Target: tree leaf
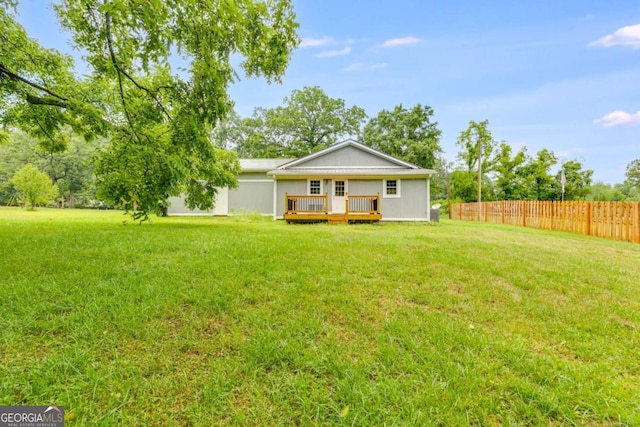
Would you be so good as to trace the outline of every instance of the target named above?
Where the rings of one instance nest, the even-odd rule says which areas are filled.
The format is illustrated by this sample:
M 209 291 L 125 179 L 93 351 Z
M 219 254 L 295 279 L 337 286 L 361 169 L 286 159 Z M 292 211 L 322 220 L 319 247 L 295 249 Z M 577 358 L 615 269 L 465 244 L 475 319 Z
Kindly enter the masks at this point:
M 345 418 L 348 414 L 350 410 L 350 405 L 347 405 L 341 410 L 340 415 L 341 418 Z

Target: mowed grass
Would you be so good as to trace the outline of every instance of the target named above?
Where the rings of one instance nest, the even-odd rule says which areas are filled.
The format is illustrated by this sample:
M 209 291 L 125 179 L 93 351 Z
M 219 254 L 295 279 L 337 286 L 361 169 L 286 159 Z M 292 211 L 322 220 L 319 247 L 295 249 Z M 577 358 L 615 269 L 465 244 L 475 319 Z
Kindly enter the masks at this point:
M 2 207 L 0 223 L 0 405 L 64 405 L 69 425 L 185 426 L 236 425 L 586 425 L 591 426 L 640 425 L 640 245 L 562 233 L 484 224 L 444 221 L 440 224 L 297 225 L 247 218 L 157 218 L 152 225 L 122 225 L 123 215 L 117 212 L 41 210 L 35 213 Z

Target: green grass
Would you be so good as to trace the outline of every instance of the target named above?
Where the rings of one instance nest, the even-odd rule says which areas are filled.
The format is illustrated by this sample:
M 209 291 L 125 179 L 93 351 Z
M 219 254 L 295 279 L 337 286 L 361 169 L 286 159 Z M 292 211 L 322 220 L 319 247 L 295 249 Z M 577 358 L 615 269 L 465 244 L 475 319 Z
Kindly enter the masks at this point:
M 119 212 L 42 210 L 34 212 L 2 207 L 0 223 L 0 405 L 64 405 L 71 425 L 381 425 L 640 425 L 640 245 L 569 234 L 505 226 L 445 221 L 440 224 L 297 225 L 250 219 L 157 218 L 152 225 L 123 224 Z

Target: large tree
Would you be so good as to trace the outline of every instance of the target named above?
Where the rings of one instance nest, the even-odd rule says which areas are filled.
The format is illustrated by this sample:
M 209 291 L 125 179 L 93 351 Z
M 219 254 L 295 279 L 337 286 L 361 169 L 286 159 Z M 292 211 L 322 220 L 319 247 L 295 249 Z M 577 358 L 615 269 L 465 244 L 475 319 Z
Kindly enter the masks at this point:
M 521 200 L 526 198 L 528 193 L 528 189 L 524 180 L 523 171 L 527 160 L 526 149 L 522 149 L 512 156 L 513 149 L 507 142 L 501 142 L 495 154 L 492 165 L 495 176 L 496 195 L 498 200 Z
M 18 126 L 50 143 L 56 149 L 63 149 L 65 144 L 60 131 L 67 124 L 87 138 L 97 134 L 109 134 L 112 142 L 97 164 L 98 184 L 104 197 L 129 209 L 138 208 L 140 216 L 162 211 L 168 197 L 185 191 L 189 207 L 211 208 L 217 187 L 235 184 L 235 174 L 238 170 L 237 158 L 210 144 L 210 131 L 217 122 L 225 117 L 231 105 L 226 89 L 239 75 L 231 63 L 238 57 L 243 57 L 242 67 L 248 76 L 263 76 L 270 82 L 279 80 L 286 68 L 292 50 L 298 43 L 295 18 L 290 0 L 261 1 L 257 0 L 218 1 L 214 0 L 117 1 L 89 2 L 82 0 L 60 0 L 54 8 L 62 25 L 72 33 L 75 46 L 84 50 L 90 76 L 79 80 L 74 74 L 71 58 L 43 48 L 26 34 L 15 18 L 14 0 L 0 0 L 0 25 L 3 29 L 0 39 L 0 112 L 4 123 Z M 178 56 L 183 71 L 177 74 L 172 66 Z
M 489 124 L 488 119 L 480 122 L 470 121 L 468 128 L 462 131 L 459 135 L 456 143 L 460 148 L 458 158 L 462 163 L 466 170 L 471 172 L 477 170 L 479 157 L 482 157 L 482 172 L 485 173 L 491 170 L 492 152 L 496 146 L 496 142 L 493 138 L 488 126 Z
M 564 170 L 566 180 L 564 200 L 584 200 L 590 192 L 593 172 L 592 170 L 583 170 L 583 167 L 581 163 L 577 161 L 567 161 L 561 166 L 561 170 L 557 173 L 555 181 L 556 185 L 561 182 L 561 174 Z M 560 187 L 560 193 L 562 192 L 561 185 Z
M 458 158 L 462 163 L 466 175 L 463 180 L 460 174 L 456 174 L 455 179 L 452 181 L 453 185 L 464 189 L 465 201 L 471 201 L 468 194 L 469 190 L 469 185 L 475 175 L 475 181 L 476 195 L 472 197 L 473 201 L 478 201 L 478 196 L 484 201 L 487 188 L 482 183 L 488 180 L 486 175 L 492 168 L 492 159 L 491 155 L 496 144 L 488 127 L 489 124 L 488 119 L 480 122 L 470 121 L 467 129 L 461 131 L 457 139 L 456 143 L 460 148 Z
M 272 123 L 268 125 L 265 118 L 268 110 L 261 107 L 255 108 L 253 117 L 242 118 L 235 113 L 231 115 L 228 120 L 220 123 L 214 130 L 212 138 L 216 145 L 223 146 L 233 150 L 242 158 L 272 158 L 284 156 L 285 142 L 289 139 L 285 130 Z
M 522 170 L 522 176 L 524 177 L 528 190 L 527 200 L 539 200 L 543 201 L 550 200 L 560 200 L 560 194 L 558 190 L 559 180 L 555 179 L 550 170 L 557 162 L 557 158 L 553 152 L 547 149 L 542 149 L 532 158 Z
M 631 187 L 635 187 L 640 192 L 640 159 L 635 159 L 629 163 L 626 167 L 625 178 L 626 176 L 626 181 Z
M 363 134 L 363 143 L 391 155 L 425 168 L 434 169 L 438 168 L 438 160 L 442 150 L 440 143 L 441 131 L 437 128 L 438 123 L 432 120 L 434 112 L 432 108 L 426 105 L 417 104 L 409 110 L 401 105 L 396 105 L 392 111 L 382 110 L 366 124 Z
M 238 143 L 237 149 L 243 156 L 258 157 L 300 157 L 325 148 L 346 137 L 357 135 L 366 117 L 365 111 L 357 106 L 347 107 L 343 99 L 329 97 L 321 88 L 314 86 L 292 91 L 291 95 L 284 98 L 283 105 L 271 109 L 257 108 L 252 118 L 243 120 L 247 136 Z

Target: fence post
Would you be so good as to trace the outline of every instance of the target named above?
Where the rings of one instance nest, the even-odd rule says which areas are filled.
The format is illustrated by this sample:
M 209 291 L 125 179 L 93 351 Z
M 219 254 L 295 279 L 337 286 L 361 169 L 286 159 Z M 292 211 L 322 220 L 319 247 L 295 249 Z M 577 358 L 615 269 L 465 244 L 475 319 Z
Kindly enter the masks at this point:
M 527 203 L 528 202 L 524 201 L 522 203 L 522 226 L 525 227 L 526 227 L 526 213 Z
M 587 202 L 587 204 L 586 209 L 587 207 L 586 218 L 587 223 L 586 226 L 586 234 L 590 236 L 591 234 L 592 236 L 592 221 L 593 207 L 593 203 L 591 202 Z
M 622 240 L 631 241 L 631 236 L 632 230 L 631 226 L 632 224 L 631 220 L 632 210 L 632 206 L 630 202 L 624 202 L 623 214 L 622 218 L 623 227 Z
M 636 243 L 640 243 L 640 202 L 637 202 L 633 205 L 635 205 L 635 216 L 634 220 L 635 230 L 635 237 L 634 242 Z

